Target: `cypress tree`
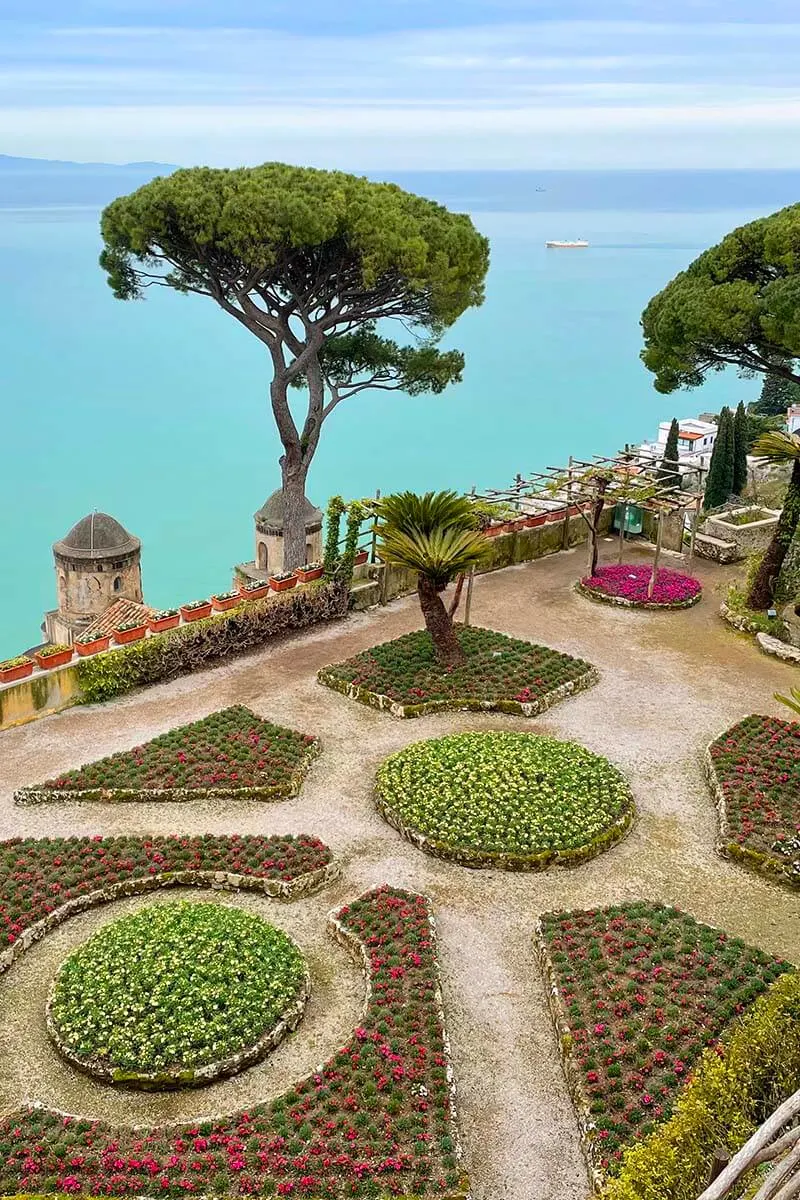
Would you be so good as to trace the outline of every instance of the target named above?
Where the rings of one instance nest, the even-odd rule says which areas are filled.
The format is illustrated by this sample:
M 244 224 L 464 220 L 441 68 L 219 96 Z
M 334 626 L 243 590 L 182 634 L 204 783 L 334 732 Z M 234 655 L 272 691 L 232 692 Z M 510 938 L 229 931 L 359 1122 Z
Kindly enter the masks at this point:
M 781 376 L 772 374 L 766 374 L 763 379 L 762 388 L 759 398 L 752 406 L 752 410 L 759 415 L 785 417 L 788 408 L 793 405 L 800 404 L 800 386 Z M 779 365 L 794 369 L 793 359 L 774 359 Z
M 742 495 L 748 479 L 747 452 L 749 447 L 748 424 L 747 414 L 743 402 L 740 402 L 737 408 L 733 424 L 734 442 L 734 453 L 732 487 L 733 494 L 738 496 Z
M 678 460 L 679 454 L 678 450 L 679 426 L 677 419 L 673 417 L 666 441 L 664 455 L 659 472 L 659 478 L 665 487 L 679 487 L 681 480 L 680 472 L 674 464 Z
M 727 406 L 721 410 L 718 420 L 717 433 L 710 462 L 704 497 L 704 508 L 708 510 L 716 508 L 724 504 L 730 496 L 733 484 L 734 449 L 734 433 L 732 416 Z

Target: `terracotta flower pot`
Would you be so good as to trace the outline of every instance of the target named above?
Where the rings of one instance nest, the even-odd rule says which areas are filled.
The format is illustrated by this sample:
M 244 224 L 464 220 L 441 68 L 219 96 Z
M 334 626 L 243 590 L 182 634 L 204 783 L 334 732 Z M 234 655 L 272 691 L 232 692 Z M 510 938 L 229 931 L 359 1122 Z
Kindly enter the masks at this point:
M 180 614 L 185 621 L 189 622 L 205 618 L 211 615 L 212 609 L 212 604 L 210 600 L 203 604 L 192 608 L 185 606 L 180 606 Z
M 110 635 L 104 635 L 87 642 L 75 642 L 75 649 L 79 657 L 89 656 L 109 648 L 110 640 Z
M 505 530 L 505 525 L 501 524 L 493 524 L 488 526 L 484 531 L 485 535 L 489 537 L 495 537 L 506 531 Z
M 565 509 L 554 511 L 546 513 L 546 522 L 551 523 L 559 522 L 564 519 L 566 511 Z
M 123 645 L 143 639 L 146 635 L 148 630 L 148 622 L 142 624 L 129 629 L 121 630 L 114 630 L 113 635 L 115 643 L 119 645 Z
M 368 561 L 368 551 L 362 550 L 357 552 L 354 559 L 354 566 L 362 565 Z
M 297 576 L 293 575 L 285 579 L 276 579 L 273 577 L 269 577 L 269 585 L 272 590 L 276 592 L 280 592 L 288 590 L 296 586 L 298 581 Z
M 302 568 L 297 568 L 295 573 L 300 582 L 307 583 L 322 578 L 324 570 L 323 566 L 309 570 Z
M 33 670 L 34 662 L 31 658 L 27 662 L 4 668 L 0 668 L 0 683 L 7 683 L 17 681 L 30 675 Z
M 211 601 L 213 609 L 217 611 L 225 611 L 235 607 L 242 603 L 241 594 L 236 596 L 228 597 L 211 596 Z
M 570 505 L 567 510 L 569 517 L 575 516 L 579 516 L 581 512 L 580 505 Z
M 148 623 L 152 633 L 159 633 L 177 627 L 180 622 L 180 613 L 175 613 L 167 616 L 156 618 L 151 618 Z
M 240 585 L 240 591 L 243 597 L 250 600 L 259 599 L 269 594 L 270 590 L 269 582 L 259 587 L 248 589 L 243 585 Z
M 73 657 L 73 648 L 69 648 L 54 654 L 44 655 L 37 653 L 34 655 L 37 665 L 44 670 L 52 669 L 69 663 Z
M 539 527 L 546 523 L 547 513 L 537 513 L 539 514 L 532 515 L 528 517 L 527 522 L 528 527 Z

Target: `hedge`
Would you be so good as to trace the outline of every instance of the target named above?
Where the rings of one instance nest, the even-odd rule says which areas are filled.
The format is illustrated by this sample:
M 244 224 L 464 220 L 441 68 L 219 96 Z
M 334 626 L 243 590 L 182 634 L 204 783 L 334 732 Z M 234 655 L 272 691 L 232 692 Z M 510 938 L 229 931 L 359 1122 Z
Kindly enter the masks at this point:
M 625 1154 L 620 1172 L 601 1189 L 601 1200 L 694 1200 L 707 1185 L 714 1148 L 724 1144 L 733 1155 L 776 1107 L 800 1087 L 800 977 L 793 973 L 781 976 L 740 1021 L 721 1047 L 705 1051 L 693 1076 L 679 1096 L 670 1120 Z
M 141 686 L 162 682 L 204 668 L 210 664 L 260 646 L 274 637 L 344 616 L 348 610 L 348 587 L 340 581 L 329 581 L 298 588 L 257 601 L 251 601 L 229 612 L 184 624 L 175 629 L 130 644 L 118 650 L 82 660 L 78 666 L 82 703 L 91 703 L 107 700 Z

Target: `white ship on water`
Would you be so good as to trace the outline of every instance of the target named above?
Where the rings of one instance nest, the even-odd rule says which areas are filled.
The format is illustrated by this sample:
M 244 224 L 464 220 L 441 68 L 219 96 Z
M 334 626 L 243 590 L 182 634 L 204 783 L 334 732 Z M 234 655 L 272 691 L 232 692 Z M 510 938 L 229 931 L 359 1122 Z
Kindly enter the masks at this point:
M 545 242 L 546 248 L 585 248 L 589 246 L 588 240 L 582 239 L 577 239 L 573 240 L 549 240 Z

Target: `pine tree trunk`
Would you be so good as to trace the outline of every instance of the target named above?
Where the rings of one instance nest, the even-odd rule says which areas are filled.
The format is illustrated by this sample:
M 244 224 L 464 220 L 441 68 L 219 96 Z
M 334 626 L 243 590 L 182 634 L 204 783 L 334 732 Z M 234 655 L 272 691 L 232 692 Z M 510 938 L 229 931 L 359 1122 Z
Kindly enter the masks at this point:
M 421 608 L 426 627 L 433 641 L 437 662 L 444 666 L 454 666 L 462 664 L 465 660 L 465 656 L 458 640 L 452 619 L 445 606 L 439 593 L 431 582 L 420 574 L 417 587 Z
M 772 603 L 780 570 L 800 521 L 800 459 L 796 459 L 794 464 L 781 515 L 773 537 L 767 549 L 754 579 L 747 600 L 748 607 L 755 611 L 767 609 Z
M 283 559 L 283 571 L 290 571 L 304 564 L 306 560 L 305 503 L 305 488 L 307 469 L 301 462 L 291 462 L 292 456 L 285 454 L 280 460 L 282 475 L 282 486 L 284 502 Z

